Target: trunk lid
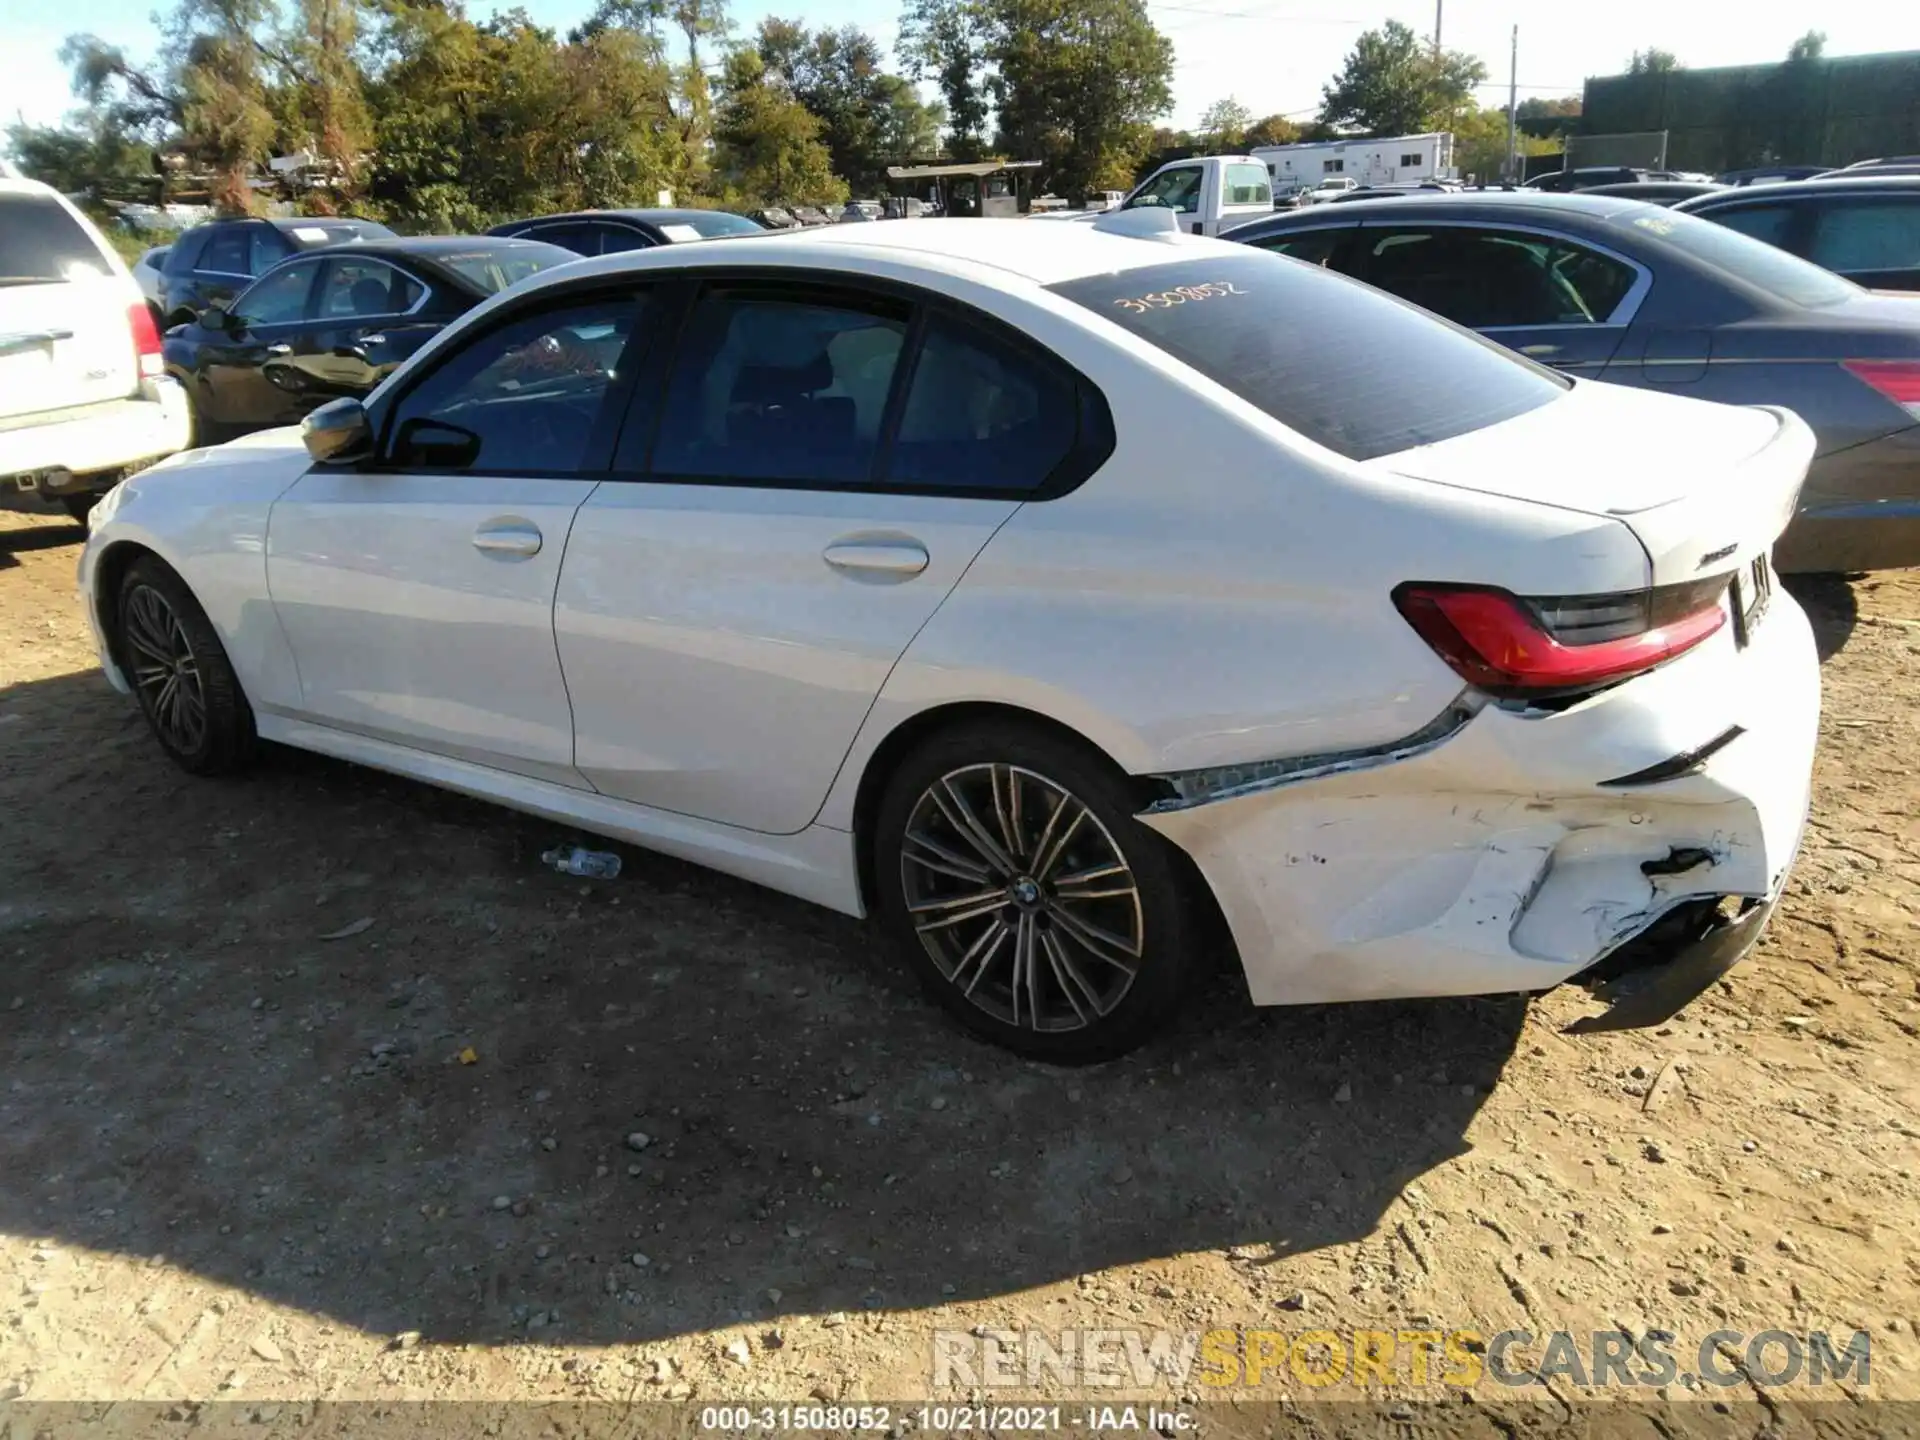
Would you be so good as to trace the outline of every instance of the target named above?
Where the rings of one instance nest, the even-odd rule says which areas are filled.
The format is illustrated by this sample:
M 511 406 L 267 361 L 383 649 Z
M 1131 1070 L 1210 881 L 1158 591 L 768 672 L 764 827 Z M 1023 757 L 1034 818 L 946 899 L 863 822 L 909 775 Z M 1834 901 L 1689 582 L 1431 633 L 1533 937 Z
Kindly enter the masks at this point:
M 1769 549 L 1792 517 L 1814 446 L 1813 434 L 1797 416 L 1779 408 L 1725 406 L 1603 383 L 1578 382 L 1563 400 L 1449 440 L 1379 458 L 1368 465 L 1423 481 L 1618 519 L 1635 533 L 1651 558 L 1653 585 L 1672 584 L 1736 569 Z
M 129 320 L 129 306 L 141 302 L 137 288 L 77 214 L 44 188 L 0 185 L 0 420 L 119 398 L 135 392 L 139 381 L 138 361 Z

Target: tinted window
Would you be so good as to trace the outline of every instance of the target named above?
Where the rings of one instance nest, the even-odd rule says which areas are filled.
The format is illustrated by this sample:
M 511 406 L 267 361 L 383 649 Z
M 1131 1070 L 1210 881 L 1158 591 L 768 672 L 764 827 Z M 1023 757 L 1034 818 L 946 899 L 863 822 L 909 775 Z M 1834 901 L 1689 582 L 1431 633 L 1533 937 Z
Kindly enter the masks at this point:
M 871 479 L 881 423 L 906 328 L 905 308 L 874 310 L 744 291 L 714 291 L 700 297 L 685 328 L 651 463 L 656 474 L 833 484 L 865 483 Z
M 1820 213 L 1809 258 L 1819 265 L 1842 272 L 1920 268 L 1920 194 L 1909 200 L 1877 199 L 1854 199 L 1827 201 Z
M 1613 217 L 1608 223 L 1650 242 L 1676 250 L 1780 301 L 1807 308 L 1838 304 L 1860 293 L 1854 285 L 1809 262 L 1715 222 L 1684 213 L 1648 208 Z
M 607 224 L 598 227 L 600 237 L 598 253 L 605 254 L 621 253 L 649 247 L 652 243 L 648 237 L 632 227 Z
M 417 281 L 390 265 L 374 260 L 337 258 L 328 262 L 315 314 L 323 318 L 351 318 L 403 314 L 424 296 L 424 287 Z
M 518 233 L 523 237 L 564 248 L 578 255 L 592 255 L 597 253 L 598 242 L 592 227 L 581 224 L 558 224 L 536 227 Z
M 263 277 L 236 299 L 231 310 L 247 324 L 255 326 L 290 322 L 303 319 L 312 282 L 319 267 L 317 262 L 309 261 L 287 266 Z
M 1077 434 L 1077 399 L 1072 382 L 1062 373 L 969 326 L 937 317 L 928 324 L 886 471 L 889 483 L 959 489 L 1029 490 L 1039 486 L 1071 450 Z
M 1306 437 L 1353 459 L 1363 459 L 1445 439 L 1506 420 L 1554 400 L 1568 382 L 1475 336 L 1440 322 L 1381 292 L 1250 248 L 1245 253 L 1159 265 L 1065 282 L 1051 288 L 1157 346 Z
M 262 225 L 250 228 L 249 274 L 260 275 L 280 261 L 293 253 L 293 248 L 273 227 Z
M 1229 164 L 1225 170 L 1225 204 L 1270 204 L 1272 197 L 1269 177 L 1264 167 L 1258 164 Z
M 422 463 L 417 457 L 431 453 L 435 463 L 505 472 L 576 472 L 580 467 L 620 356 L 640 312 L 641 302 L 629 297 L 604 297 L 534 312 L 478 336 L 431 373 L 398 403 L 392 421 L 388 457 L 395 464 Z M 465 441 L 466 453 L 456 462 L 443 458 Z
M 221 227 L 212 233 L 196 264 L 196 269 L 231 275 L 251 275 L 249 227 L 236 225 Z
M 1160 205 L 1185 213 L 1197 211 L 1203 171 L 1198 167 L 1182 167 L 1164 172 L 1152 178 L 1128 203 L 1129 207 Z
M 435 261 L 465 278 L 487 294 L 496 293 L 532 275 L 579 258 L 576 253 L 559 247 L 534 243 L 494 246 L 478 240 L 471 250 L 437 251 L 432 255 Z
M 745 217 L 722 211 L 703 211 L 676 215 L 672 219 L 659 221 L 664 232 L 671 234 L 670 225 L 689 226 L 699 237 L 708 238 L 725 235 L 761 233 L 762 227 Z
M 193 269 L 210 235 L 207 230 L 191 230 L 178 237 L 167 250 L 166 269 L 168 273 L 181 273 Z
M 51 196 L 27 193 L 0 196 L 0 286 L 45 283 L 100 276 L 111 273 L 93 241 L 79 222 Z
M 1317 266 L 1327 265 L 1341 236 L 1353 233 L 1350 228 L 1323 228 L 1314 230 L 1281 234 L 1248 242 L 1256 246 Z
M 1785 247 L 1794 210 L 1786 205 L 1754 205 L 1719 209 L 1709 212 L 1706 218 L 1741 233 L 1774 246 Z
M 1607 320 L 1634 283 L 1632 267 L 1569 242 L 1524 233 L 1449 227 L 1411 227 L 1387 231 L 1366 230 L 1366 249 L 1359 276 L 1369 282 L 1466 326 L 1485 328 L 1601 323 Z

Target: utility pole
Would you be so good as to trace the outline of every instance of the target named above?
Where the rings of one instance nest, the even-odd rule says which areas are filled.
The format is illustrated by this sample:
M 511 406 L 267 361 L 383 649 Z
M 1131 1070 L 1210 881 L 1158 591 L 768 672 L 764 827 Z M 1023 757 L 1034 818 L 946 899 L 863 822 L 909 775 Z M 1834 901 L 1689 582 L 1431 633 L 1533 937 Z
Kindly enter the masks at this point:
M 1442 41 L 1442 24 L 1444 0 L 1436 0 L 1436 15 L 1435 28 L 1433 34 L 1433 46 L 1434 56 L 1437 62 L 1440 54 Z
M 1510 56 L 1510 80 L 1508 114 L 1508 137 L 1506 171 L 1507 178 L 1512 182 L 1519 178 L 1516 172 L 1517 142 L 1517 45 L 1518 27 L 1516 22 L 1512 29 Z

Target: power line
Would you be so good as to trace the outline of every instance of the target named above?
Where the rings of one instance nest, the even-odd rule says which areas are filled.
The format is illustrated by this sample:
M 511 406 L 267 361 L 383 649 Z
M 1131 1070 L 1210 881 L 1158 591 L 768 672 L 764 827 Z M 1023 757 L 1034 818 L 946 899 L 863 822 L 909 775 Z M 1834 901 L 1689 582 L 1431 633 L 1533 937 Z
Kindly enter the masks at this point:
M 1367 22 L 1333 17 L 1295 16 L 1239 11 L 1221 11 L 1165 2 L 1165 0 L 1148 0 L 1149 7 L 1155 9 L 1208 18 L 1284 23 L 1315 24 L 1349 27 L 1363 27 Z

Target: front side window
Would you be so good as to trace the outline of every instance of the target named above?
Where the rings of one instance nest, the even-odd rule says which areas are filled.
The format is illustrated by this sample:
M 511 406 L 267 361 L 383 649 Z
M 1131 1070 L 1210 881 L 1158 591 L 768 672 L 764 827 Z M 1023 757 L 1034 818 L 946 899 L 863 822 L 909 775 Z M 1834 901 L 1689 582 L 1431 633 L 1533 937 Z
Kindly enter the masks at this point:
M 598 239 L 590 225 L 569 223 L 542 226 L 519 232 L 522 237 L 539 241 L 566 249 L 578 255 L 593 255 L 598 253 Z
M 887 466 L 886 481 L 901 486 L 967 490 L 1027 491 L 1039 487 L 1073 448 L 1077 435 L 1077 395 L 1069 377 L 970 325 L 937 316 L 927 327 Z
M 1258 247 L 1315 266 L 1328 266 L 1341 236 L 1353 233 L 1351 227 L 1331 227 L 1281 234 L 1248 242 Z
M 259 280 L 234 301 L 233 312 L 243 325 L 251 327 L 292 322 L 302 319 L 306 313 L 307 300 L 319 265 L 318 261 L 303 261 L 273 271 Z
M 1819 215 L 1809 257 L 1814 263 L 1836 271 L 1846 272 L 1920 269 L 1920 195 L 1909 200 L 1881 199 L 1839 199 L 1827 201 Z
M 293 253 L 293 248 L 272 226 L 258 225 L 250 227 L 249 243 L 248 274 L 260 275 Z
M 685 325 L 650 466 L 657 475 L 841 485 L 871 482 L 886 404 L 908 326 L 905 306 L 792 298 L 778 293 L 717 289 L 700 296 Z
M 1129 207 L 1162 206 L 1184 213 L 1193 213 L 1197 211 L 1203 171 L 1198 167 L 1182 167 L 1174 170 L 1165 171 L 1151 179 L 1129 202 Z
M 600 233 L 598 254 L 622 253 L 651 247 L 653 242 L 643 233 L 629 226 L 608 224 L 597 227 Z
M 1051 286 L 1052 290 L 1170 355 L 1301 435 L 1352 459 L 1361 460 L 1451 438 L 1536 409 L 1563 395 L 1570 382 L 1466 331 L 1456 328 L 1375 289 L 1245 246 L 1242 252 L 1089 276 Z
M 375 260 L 357 259 L 335 259 L 328 262 L 316 312 L 321 319 L 340 320 L 402 314 L 410 310 L 424 295 L 424 288 L 419 282 L 392 266 Z
M 1228 164 L 1225 171 L 1226 203 L 1270 205 L 1272 198 L 1270 181 L 1264 167 L 1258 164 Z
M 1636 274 L 1630 266 L 1564 240 L 1531 234 L 1453 227 L 1411 228 L 1369 232 L 1362 276 L 1368 282 L 1463 325 L 1478 329 L 1605 323 L 1632 286 Z
M 607 296 L 542 308 L 478 335 L 399 400 L 389 425 L 388 462 L 398 467 L 542 474 L 579 473 L 623 351 L 641 314 L 643 301 L 631 296 Z
M 1714 210 L 1708 217 L 1717 223 L 1771 245 L 1782 247 L 1786 244 L 1794 212 L 1792 207 L 1785 205 L 1754 205 Z

